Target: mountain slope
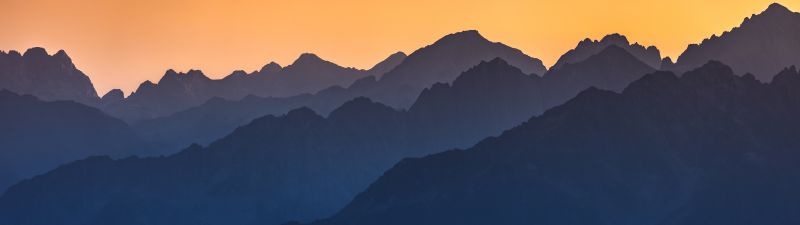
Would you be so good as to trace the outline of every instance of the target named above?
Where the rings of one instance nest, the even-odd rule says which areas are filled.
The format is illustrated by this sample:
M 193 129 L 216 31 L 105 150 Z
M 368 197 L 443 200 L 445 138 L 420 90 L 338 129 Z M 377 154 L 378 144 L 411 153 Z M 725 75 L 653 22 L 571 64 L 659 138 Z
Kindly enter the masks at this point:
M 0 191 L 22 179 L 26 179 L 53 169 L 59 165 L 91 155 L 103 154 L 117 157 L 139 153 L 144 146 L 134 132 L 124 122 L 106 115 L 98 110 L 90 107 L 69 101 L 44 102 L 30 95 L 21 96 L 5 90 L 0 90 L 0 137 L 0 172 Z
M 542 81 L 546 90 L 544 101 L 545 108 L 548 108 L 559 105 L 572 98 L 580 92 L 590 87 L 619 92 L 631 82 L 642 77 L 642 76 L 655 70 L 634 56 L 622 47 L 615 45 L 609 45 L 596 54 L 591 56 L 584 60 L 576 63 L 566 63 L 559 68 L 549 71 L 543 77 Z
M 422 89 L 429 87 L 436 83 L 448 83 L 453 81 L 458 75 L 482 61 L 489 61 L 495 58 L 502 58 L 510 64 L 521 69 L 524 73 L 542 75 L 546 70 L 541 61 L 526 55 L 519 50 L 510 47 L 498 42 L 492 42 L 480 35 L 477 31 L 471 30 L 447 35 L 430 45 L 417 50 L 411 54 L 399 65 L 384 75 L 368 93 L 362 94 L 383 103 L 398 108 L 409 108 Z
M 191 70 L 186 73 L 178 73 L 172 70 L 168 70 L 157 84 L 147 81 L 141 84 L 138 89 L 126 99 L 116 104 L 107 105 L 104 110 L 115 116 L 131 121 L 137 121 L 165 116 L 200 105 L 213 98 L 220 98 L 232 100 L 238 100 L 249 95 L 268 97 L 285 97 L 318 92 L 332 86 L 348 86 L 358 79 L 370 75 L 369 71 L 341 67 L 331 62 L 324 60 L 313 54 L 305 53 L 289 66 L 283 67 L 275 63 L 266 64 L 260 71 L 255 71 L 249 74 L 243 71 L 236 71 L 224 78 L 218 80 L 210 79 L 198 70 Z
M 717 60 L 729 65 L 738 73 L 753 73 L 760 81 L 769 81 L 773 76 L 784 68 L 793 65 L 800 65 L 800 58 L 798 54 L 800 47 L 800 13 L 794 12 L 779 4 L 775 3 L 769 6 L 764 12 L 745 19 L 740 26 L 724 33 L 718 37 L 714 35 L 698 44 L 691 45 L 681 54 L 673 68 L 665 68 L 681 72 L 695 68 L 711 60 Z
M 53 55 L 49 55 L 44 48 L 30 48 L 22 56 L 19 52 L 11 51 L 7 53 L 0 51 L 0 89 L 6 89 L 17 93 L 33 95 L 45 100 L 71 100 L 89 104 L 95 104 L 99 99 L 95 90 L 89 78 L 76 68 L 67 54 L 62 50 Z
M 798 143 L 792 134 L 800 132 L 800 120 L 795 115 L 800 112 L 800 94 L 795 87 L 800 86 L 800 73 L 794 68 L 785 70 L 770 84 L 759 83 L 753 76 L 735 76 L 729 67 L 715 61 L 679 77 L 669 72 L 656 72 L 634 82 L 621 94 L 593 89 L 585 91 L 570 101 L 494 138 L 488 138 L 470 149 L 450 151 L 421 158 L 407 159 L 397 164 L 335 216 L 312 224 L 318 225 L 403 224 L 645 224 L 669 225 L 714 224 L 792 224 L 800 219 L 795 212 L 800 209 L 800 181 L 800 169 L 797 165 Z
M 474 141 L 490 135 L 497 135 L 504 130 L 519 124 L 531 116 L 544 112 L 543 99 L 544 94 L 540 77 L 525 74 L 519 69 L 510 65 L 500 57 L 488 62 L 483 62 L 461 74 L 452 84 L 439 83 L 423 91 L 408 111 L 410 123 L 427 128 L 419 130 L 421 139 L 414 141 L 447 142 L 458 144 L 453 147 L 467 147 L 475 143 Z M 432 137 L 428 141 L 425 137 Z
M 517 50 L 501 44 L 488 41 L 475 31 L 466 31 L 444 37 L 431 45 L 416 51 L 406 58 L 394 69 L 398 72 L 389 72 L 385 75 L 397 77 L 377 79 L 372 75 L 357 80 L 346 88 L 334 86 L 310 95 L 301 95 L 283 98 L 261 98 L 253 96 L 242 100 L 231 100 L 219 99 L 170 115 L 133 123 L 135 127 L 151 140 L 165 144 L 167 150 L 174 150 L 192 143 L 207 144 L 255 118 L 268 114 L 279 115 L 295 108 L 304 106 L 324 115 L 347 101 L 357 97 L 366 97 L 396 108 L 410 108 L 424 89 L 434 85 L 432 77 L 441 76 L 442 83 L 450 83 L 461 73 L 484 61 L 488 61 L 500 57 L 512 66 L 527 65 L 529 71 L 543 72 L 544 68 L 539 60 L 531 58 Z M 472 49 L 471 45 L 478 46 L 476 51 L 462 52 L 466 49 Z M 408 82 L 423 86 L 412 86 L 402 82 Z M 524 74 L 529 74 L 527 70 L 522 70 Z M 519 113 L 529 113 L 524 110 Z M 505 58 L 499 56 L 510 56 Z
M 443 117 L 426 116 L 453 114 L 475 109 L 474 105 L 463 101 L 456 105 L 439 105 L 434 102 L 462 97 L 449 95 L 440 98 L 434 94 L 421 96 L 420 105 L 408 111 L 399 111 L 364 98 L 356 98 L 335 109 L 325 118 L 306 108 L 294 110 L 282 117 L 266 116 L 257 119 L 203 148 L 196 145 L 171 156 L 154 158 L 113 160 L 102 158 L 94 158 L 74 163 L 13 187 L 0 198 L 0 222 L 43 224 L 58 221 L 62 224 L 132 224 L 147 219 L 147 224 L 250 224 L 254 223 L 277 224 L 292 220 L 309 220 L 331 215 L 389 167 L 403 157 L 419 156 L 454 147 L 472 145 L 480 138 L 498 133 L 505 128 L 501 122 L 510 127 L 528 117 L 519 105 L 526 103 L 524 98 L 514 98 L 504 101 L 483 97 L 472 99 L 479 103 L 493 103 L 500 111 L 483 108 L 481 112 L 467 113 L 456 119 L 463 121 L 473 121 L 470 127 L 443 126 L 453 121 L 440 121 Z M 493 95 L 497 97 L 510 97 L 523 92 L 539 78 L 529 76 L 501 60 L 482 63 L 464 74 L 452 86 L 453 91 L 483 90 L 492 91 L 508 83 L 525 82 L 511 89 L 506 89 Z M 275 104 L 255 97 L 242 101 L 257 101 L 252 105 Z M 217 108 L 231 108 L 225 100 L 213 100 Z M 50 211 L 48 219 L 34 216 L 42 211 Z M 225 115 L 209 114 L 207 118 L 216 121 Z M 74 204 L 84 205 L 78 210 L 63 210 Z M 216 130 L 201 124 L 192 130 Z M 190 207 L 199 204 L 204 206 L 200 208 Z
M 549 70 L 557 70 L 566 64 L 573 64 L 583 61 L 592 56 L 599 53 L 609 46 L 617 46 L 624 49 L 639 60 L 651 67 L 656 69 L 660 68 L 662 61 L 660 51 L 654 46 L 645 47 L 637 43 L 631 44 L 629 42 L 625 36 L 618 34 L 610 34 L 603 37 L 600 41 L 587 39 L 580 42 L 574 49 L 570 50 L 559 58 L 555 64 Z
M 400 112 L 360 97 L 345 104 L 325 118 L 306 108 L 294 110 L 281 117 L 268 116 L 257 119 L 207 147 L 192 146 L 175 155 L 155 158 L 133 158 L 118 160 L 96 157 L 76 162 L 10 188 L 0 199 L 0 222 L 15 224 L 125 224 L 250 224 L 256 223 L 277 224 L 293 219 L 311 219 L 331 214 L 389 166 L 404 156 L 424 154 L 427 148 L 405 141 L 408 133 L 404 130 Z M 42 210 L 49 210 L 48 217 L 33 216 Z M 74 203 L 83 207 L 69 210 Z
M 382 77 L 382 75 L 390 71 L 396 67 L 403 62 L 407 56 L 404 52 L 398 52 L 391 55 L 385 59 L 368 70 L 370 74 L 374 75 L 378 78 Z

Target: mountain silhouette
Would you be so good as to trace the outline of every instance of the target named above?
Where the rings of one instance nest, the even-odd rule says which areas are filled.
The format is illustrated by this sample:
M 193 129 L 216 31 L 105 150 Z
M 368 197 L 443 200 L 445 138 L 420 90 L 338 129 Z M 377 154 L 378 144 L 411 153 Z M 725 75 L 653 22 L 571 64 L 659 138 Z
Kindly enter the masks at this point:
M 498 133 L 567 100 L 586 88 L 597 87 L 620 92 L 624 86 L 647 73 L 655 71 L 619 47 L 611 46 L 601 52 L 577 64 L 568 64 L 559 70 L 549 71 L 543 79 L 535 75 L 528 75 L 498 57 L 489 63 L 484 62 L 473 68 L 471 73 L 463 73 L 451 84 L 439 83 L 423 91 L 411 107 L 409 123 L 430 123 L 439 125 L 422 132 L 439 133 L 443 129 L 449 132 L 428 136 L 441 139 L 445 138 L 459 147 L 467 147 L 478 138 Z M 200 106 L 165 117 L 143 121 L 132 126 L 149 141 L 160 143 L 164 152 L 171 152 L 192 143 L 207 144 L 231 132 L 235 128 L 263 115 L 279 115 L 299 107 L 308 107 L 323 115 L 327 115 L 340 104 L 374 90 L 382 84 L 373 77 L 368 77 L 357 81 L 348 88 L 333 87 L 312 95 L 304 95 L 287 98 L 267 98 L 249 97 L 239 101 L 215 99 Z M 434 144 L 443 140 L 429 140 Z M 473 120 L 482 120 L 476 125 Z M 471 126 L 464 129 L 453 128 Z
M 465 72 L 450 84 L 438 83 L 423 91 L 408 111 L 410 124 L 416 124 L 427 129 L 419 129 L 420 136 L 417 142 L 444 142 L 453 143 L 455 147 L 469 147 L 477 140 L 492 135 L 498 135 L 504 130 L 519 124 L 527 119 L 544 111 L 543 100 L 544 95 L 541 78 L 535 75 L 528 75 L 499 58 L 487 62 L 483 62 Z
M 690 70 L 704 64 L 710 60 L 717 60 L 729 65 L 738 73 L 753 73 L 760 81 L 767 81 L 784 68 L 793 65 L 800 65 L 800 58 L 796 56 L 800 49 L 800 21 L 800 13 L 794 12 L 779 4 L 774 3 L 761 13 L 745 19 L 740 26 L 724 33 L 718 37 L 714 34 L 711 38 L 703 40 L 700 44 L 692 44 L 681 54 L 673 68 L 665 68 L 681 72 Z
M 133 224 L 146 220 L 148 224 L 276 224 L 295 219 L 312 219 L 332 214 L 401 157 L 427 154 L 433 149 L 410 141 L 415 132 L 405 129 L 402 112 L 364 98 L 358 98 L 347 102 L 324 118 L 307 108 L 295 109 L 283 116 L 265 116 L 237 129 L 229 135 L 205 147 L 194 145 L 177 154 L 165 157 L 113 159 L 105 157 L 92 157 L 63 166 L 51 172 L 13 186 L 0 199 L 0 224 Z M 42 210 L 50 211 L 47 217 L 33 216 Z M 39 195 L 47 185 L 48 194 Z M 66 207 L 73 204 L 80 204 L 79 208 Z
M 0 212 L 4 205 L 16 205 L 7 218 L 12 222 L 38 224 L 54 221 L 92 221 L 88 224 L 121 223 L 149 217 L 155 224 L 194 224 L 199 215 L 215 214 L 201 217 L 213 224 L 247 224 L 257 222 L 275 224 L 298 219 L 307 221 L 332 214 L 398 160 L 404 157 L 421 156 L 450 148 L 471 146 L 484 137 L 498 134 L 543 111 L 543 78 L 525 73 L 501 59 L 497 58 L 467 70 L 449 85 L 441 83 L 423 91 L 414 105 L 408 111 L 400 111 L 362 97 L 351 100 L 322 117 L 307 107 L 291 110 L 283 117 L 267 116 L 256 119 L 223 138 L 208 144 L 206 148 L 195 146 L 169 157 L 106 161 L 86 165 L 77 161 L 75 169 L 62 168 L 42 177 L 34 182 L 59 183 L 74 176 L 95 177 L 71 184 L 63 190 L 93 190 L 97 187 L 104 187 L 104 191 L 87 200 L 97 204 L 79 212 L 65 213 L 43 220 L 19 213 L 26 211 L 57 210 L 60 204 L 82 204 L 82 200 L 68 199 L 66 193 L 56 193 L 39 199 L 40 194 L 25 183 L 16 186 L 0 199 Z M 247 104 L 220 99 L 211 100 L 203 108 L 175 114 L 176 118 L 193 118 L 189 120 L 155 120 L 136 129 L 148 137 L 165 135 L 186 141 L 192 140 L 189 134 L 213 138 L 233 124 L 224 122 L 259 115 L 244 113 L 275 108 L 318 98 L 307 94 L 296 99 L 250 97 L 243 99 Z M 329 96 L 348 92 L 343 88 L 324 90 L 322 95 Z M 213 198 L 202 195 L 221 188 L 226 195 Z M 378 82 L 374 80 L 360 80 L 349 89 Z M 136 199 L 129 199 L 131 185 L 144 192 L 135 193 Z M 35 202 L 51 202 L 54 208 L 42 208 Z M 156 196 L 177 196 L 186 200 L 160 199 Z M 202 209 L 191 209 L 192 204 L 211 205 Z M 178 175 L 182 171 L 195 171 L 192 176 Z M 108 175 L 97 175 L 87 171 L 102 171 Z M 99 205 L 113 204 L 115 208 L 103 208 Z M 131 213 L 137 207 L 148 210 Z M 156 169 L 147 167 L 153 165 L 165 165 Z M 113 177 L 126 177 L 122 183 Z M 260 206 L 258 210 L 240 211 Z M 166 129 L 156 133 L 149 129 Z M 229 202 L 237 206 L 222 204 L 217 202 Z M 219 181 L 204 182 L 212 177 Z M 235 215 L 242 220 L 230 220 Z M 193 129 L 180 128 L 191 125 Z M 22 207 L 20 202 L 30 203 Z M 246 105 L 253 108 L 238 108 Z M 208 123 L 193 123 L 200 120 Z M 127 169 L 114 169 L 120 166 Z
M 79 70 L 75 66 L 69 56 L 62 49 L 53 55 L 49 55 L 45 49 L 37 47 L 29 49 L 23 54 L 12 50 L 7 53 L 0 51 L 0 89 L 5 89 L 17 93 L 34 95 L 44 100 L 71 100 L 89 104 L 95 104 L 99 99 L 89 78 Z
M 582 61 L 574 63 L 566 63 L 557 69 L 550 70 L 544 75 L 542 80 L 545 91 L 544 104 L 545 109 L 561 104 L 574 97 L 581 91 L 591 87 L 619 92 L 630 83 L 648 73 L 656 70 L 641 61 L 622 47 L 615 45 L 609 45 L 598 53 L 589 57 Z
M 222 79 L 217 80 L 211 79 L 198 70 L 190 70 L 184 74 L 169 69 L 157 83 L 146 81 L 122 103 L 103 108 L 109 113 L 132 122 L 141 120 L 165 116 L 200 105 L 213 98 L 220 98 L 232 100 L 238 100 L 250 95 L 266 97 L 286 97 L 317 92 L 332 86 L 348 86 L 356 80 L 372 74 L 370 71 L 342 67 L 310 53 L 304 53 L 289 66 L 283 67 L 273 62 L 266 65 L 259 71 L 248 73 L 241 71 L 236 71 Z M 384 67 L 391 66 L 387 63 Z
M 592 56 L 599 53 L 609 46 L 617 46 L 623 48 L 636 58 L 652 68 L 659 69 L 662 63 L 660 52 L 657 48 L 653 46 L 645 47 L 637 43 L 631 44 L 624 35 L 616 34 L 608 34 L 599 41 L 588 39 L 588 38 L 582 41 L 573 49 L 562 55 L 554 65 L 549 70 L 555 70 L 559 69 L 566 64 L 572 64 L 583 61 Z
M 374 75 L 378 78 L 382 77 L 382 75 L 390 71 L 400 64 L 408 56 L 402 52 L 398 52 L 391 55 L 368 70 L 370 74 Z
M 100 102 L 105 105 L 110 104 L 116 104 L 122 102 L 125 98 L 124 93 L 119 89 L 113 89 L 111 90 L 101 97 Z
M 436 83 L 448 83 L 453 81 L 458 75 L 482 61 L 488 61 L 498 57 L 507 61 L 527 74 L 543 74 L 546 70 L 540 60 L 526 55 L 520 51 L 498 42 L 491 42 L 474 30 L 469 30 L 447 35 L 428 46 L 422 48 L 409 55 L 403 62 L 383 76 L 376 84 L 372 91 L 362 94 L 383 103 L 398 108 L 407 108 L 411 105 L 422 90 Z
M 357 97 L 366 97 L 396 108 L 408 108 L 417 99 L 424 88 L 432 86 L 433 82 L 424 87 L 409 86 L 387 78 L 378 79 L 374 76 L 367 76 L 353 82 L 349 87 L 334 86 L 315 93 L 282 98 L 264 98 L 253 96 L 238 100 L 216 99 L 195 107 L 166 116 L 133 123 L 133 126 L 151 141 L 162 143 L 166 151 L 173 151 L 191 143 L 207 144 L 229 133 L 235 128 L 263 115 L 281 115 L 292 109 L 305 106 L 310 108 L 322 115 L 326 115 L 345 102 Z M 458 75 L 483 61 L 489 61 L 505 54 L 510 55 L 517 64 L 507 63 L 511 65 L 528 65 L 529 69 L 534 68 L 543 70 L 540 61 L 529 57 L 517 50 L 498 43 L 490 42 L 474 31 L 466 31 L 446 36 L 431 45 L 416 51 L 404 59 L 396 68 L 404 68 L 399 72 L 388 72 L 394 76 L 405 76 L 418 77 L 420 73 L 430 77 L 437 74 L 447 77 L 454 76 L 445 83 L 452 82 Z M 471 47 L 471 43 L 482 47 L 475 49 L 485 49 L 480 51 L 460 52 Z M 440 64 L 448 66 L 435 66 L 431 64 Z M 528 111 L 524 110 L 520 112 L 527 115 Z M 412 70 L 418 71 L 418 73 L 406 72 Z M 508 121 L 519 120 L 510 117 Z M 523 73 L 530 74 L 523 69 Z M 388 59 L 383 62 L 392 61 Z
M 131 128 L 121 121 L 111 117 L 94 108 L 70 101 L 58 101 L 46 102 L 30 95 L 21 95 L 5 90 L 0 90 L 0 150 L 0 192 L 4 191 L 7 187 L 16 182 L 48 171 L 62 164 L 92 155 L 103 154 L 117 157 L 140 153 L 145 146 Z
M 791 134 L 800 131 L 800 119 L 794 115 L 800 112 L 800 73 L 794 68 L 784 70 L 769 84 L 760 83 L 752 75 L 738 76 L 728 67 L 718 62 L 712 62 L 678 77 L 670 72 L 655 72 L 637 80 L 620 93 L 590 88 L 568 102 L 505 132 L 499 137 L 486 139 L 468 150 L 454 150 L 419 158 L 404 159 L 388 171 L 335 216 L 312 223 L 316 225 L 403 224 L 647 224 L 671 225 L 710 224 L 793 224 L 798 218 L 796 212 L 800 207 L 799 183 L 800 171 L 797 166 L 797 142 Z

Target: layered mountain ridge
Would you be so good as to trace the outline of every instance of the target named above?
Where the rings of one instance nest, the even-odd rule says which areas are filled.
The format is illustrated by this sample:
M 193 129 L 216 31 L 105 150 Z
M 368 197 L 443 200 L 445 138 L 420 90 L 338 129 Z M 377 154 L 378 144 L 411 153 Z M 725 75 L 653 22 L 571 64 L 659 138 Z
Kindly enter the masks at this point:
M 583 61 L 592 56 L 599 53 L 609 46 L 617 46 L 623 48 L 636 58 L 654 69 L 660 69 L 662 62 L 660 51 L 654 46 L 645 47 L 637 43 L 630 44 L 627 38 L 623 35 L 615 33 L 604 36 L 601 40 L 592 40 L 588 38 L 580 42 L 574 49 L 570 50 L 560 57 L 556 63 L 549 70 L 557 70 L 566 64 L 573 64 Z
M 259 71 L 248 73 L 241 71 L 236 71 L 222 79 L 216 80 L 211 79 L 198 70 L 190 70 L 185 73 L 178 73 L 173 70 L 168 70 L 156 84 L 148 81 L 141 84 L 138 89 L 122 102 L 106 107 L 106 111 L 119 117 L 134 121 L 164 116 L 196 106 L 200 105 L 213 98 L 220 98 L 232 100 L 238 100 L 249 95 L 267 97 L 285 97 L 317 92 L 331 86 L 348 86 L 356 80 L 373 74 L 369 71 L 341 67 L 310 53 L 303 53 L 291 65 L 283 67 L 273 62 L 266 65 Z
M 758 82 L 753 75 L 736 76 L 731 68 L 717 62 L 712 62 L 678 77 L 670 72 L 655 72 L 634 82 L 620 94 L 592 88 L 583 92 L 569 102 L 504 133 L 500 137 L 486 139 L 468 150 L 457 150 L 401 161 L 332 218 L 310 223 L 315 225 L 406 224 L 649 224 L 669 225 L 710 224 L 790 224 L 799 219 L 794 211 L 800 208 L 798 191 L 800 170 L 797 166 L 798 144 L 790 134 L 800 130 L 800 121 L 794 115 L 800 112 L 800 94 L 795 87 L 800 86 L 800 73 L 794 67 L 784 70 L 769 84 Z
M 21 180 L 26 179 L 53 169 L 60 165 L 92 155 L 107 155 L 118 157 L 147 153 L 147 146 L 131 128 L 123 122 L 107 115 L 96 109 L 71 101 L 43 101 L 31 95 L 21 95 L 5 90 L 0 90 L 0 137 L 0 191 L 4 191 L 7 187 Z
M 5 89 L 17 93 L 33 95 L 45 100 L 71 100 L 89 104 L 96 104 L 99 98 L 88 76 L 76 68 L 71 59 L 63 49 L 50 56 L 44 48 L 30 48 L 23 55 L 16 51 L 4 52 L 0 51 L 0 89 Z
M 800 58 L 796 54 L 800 49 L 800 21 L 800 13 L 794 12 L 779 4 L 774 3 L 761 13 L 744 19 L 741 25 L 729 31 L 724 32 L 719 36 L 714 35 L 698 44 L 692 44 L 682 53 L 673 67 L 667 69 L 681 72 L 690 70 L 699 66 L 710 60 L 717 60 L 731 66 L 735 72 L 742 74 L 747 73 L 753 73 L 760 81 L 769 81 L 773 76 L 787 66 L 800 65 Z

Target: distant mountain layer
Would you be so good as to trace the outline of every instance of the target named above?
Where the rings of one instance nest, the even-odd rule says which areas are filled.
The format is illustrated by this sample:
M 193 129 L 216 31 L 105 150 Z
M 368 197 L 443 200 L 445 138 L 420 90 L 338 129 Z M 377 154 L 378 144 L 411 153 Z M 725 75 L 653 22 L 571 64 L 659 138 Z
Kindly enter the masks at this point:
M 157 84 L 148 81 L 141 84 L 138 89 L 126 99 L 104 106 L 107 112 L 130 121 L 134 121 L 164 116 L 199 105 L 213 98 L 220 98 L 232 100 L 237 100 L 249 95 L 268 97 L 285 97 L 318 92 L 323 89 L 335 86 L 347 87 L 356 80 L 373 74 L 369 71 L 341 67 L 333 63 L 324 60 L 313 54 L 307 53 L 302 55 L 292 64 L 286 67 L 282 67 L 274 62 L 265 66 L 259 71 L 248 73 L 241 71 L 236 71 L 230 75 L 220 80 L 212 80 L 198 70 L 191 70 L 186 73 L 178 73 L 172 70 L 167 71 Z M 393 56 L 381 67 L 389 67 L 397 61 L 397 56 Z
M 291 111 L 284 117 L 267 116 L 255 120 L 205 148 L 191 147 L 176 155 L 163 158 L 112 160 L 97 158 L 77 163 L 57 170 L 38 179 L 17 185 L 0 199 L 0 211 L 14 208 L 9 214 L 0 216 L 14 223 L 42 224 L 57 221 L 83 221 L 90 224 L 127 224 L 148 217 L 152 224 L 193 224 L 203 221 L 212 224 L 249 224 L 253 223 L 276 224 L 292 220 L 309 220 L 331 215 L 391 165 L 404 157 L 425 155 L 449 148 L 470 146 L 482 138 L 493 135 L 520 123 L 544 110 L 546 90 L 542 88 L 544 78 L 528 75 L 499 58 L 488 62 L 483 62 L 462 74 L 451 84 L 437 84 L 423 92 L 416 103 L 407 111 L 399 111 L 363 98 L 357 98 L 332 111 L 328 117 L 321 117 L 306 108 Z M 172 137 L 187 138 L 186 134 L 213 137 L 221 131 L 219 121 L 233 121 L 256 108 L 236 108 L 242 106 L 222 100 L 208 102 L 216 111 L 233 113 L 204 113 L 197 111 L 175 114 L 191 121 L 206 120 L 210 123 L 158 121 L 136 128 L 148 135 L 154 135 L 146 130 L 158 127 L 172 129 L 157 134 L 176 133 Z M 64 184 L 63 190 L 95 190 L 88 199 L 71 199 L 72 194 L 52 192 L 44 197 L 35 186 Z M 278 99 L 245 98 L 251 107 L 262 107 L 266 105 L 290 105 Z M 593 71 L 609 71 L 604 67 L 625 69 L 630 67 L 591 63 Z M 79 211 L 65 212 L 58 207 L 74 204 L 90 204 Z M 22 212 L 37 212 L 52 211 L 50 218 L 40 218 Z M 299 96 L 288 102 L 302 102 L 315 96 Z M 596 57 L 617 56 L 611 48 Z M 647 67 L 621 49 L 628 59 Z M 161 199 L 157 196 L 179 196 L 183 197 Z M 195 129 L 174 129 L 190 125 Z M 201 208 L 188 207 L 197 204 L 206 205 Z M 36 202 L 49 202 L 47 208 Z M 77 177 L 81 182 L 66 182 Z M 194 171 L 189 175 L 181 175 L 184 171 Z M 103 191 L 97 192 L 95 187 L 103 187 Z M 132 209 L 145 208 L 140 212 Z
M 111 155 L 116 157 L 142 153 L 137 149 L 145 147 L 132 129 L 123 122 L 107 115 L 96 109 L 70 101 L 63 101 L 45 102 L 29 95 L 20 95 L 4 90 L 0 90 L 0 182 L 0 192 L 16 182 L 53 169 L 62 164 L 66 163 L 92 155 Z
M 609 46 L 617 46 L 623 48 L 636 58 L 652 68 L 659 69 L 662 63 L 660 52 L 657 48 L 653 46 L 645 47 L 637 43 L 631 44 L 629 42 L 625 36 L 618 34 L 611 34 L 604 37 L 599 41 L 595 40 L 586 39 L 582 41 L 573 49 L 561 56 L 558 60 L 551 68 L 551 70 L 558 70 L 566 64 L 572 64 L 580 62 L 600 52 Z
M 144 220 L 148 224 L 277 224 L 296 219 L 309 220 L 331 215 L 389 167 L 403 157 L 426 155 L 437 149 L 446 149 L 451 143 L 419 141 L 425 124 L 410 124 L 403 113 L 364 98 L 358 98 L 333 111 L 328 117 L 323 117 L 306 108 L 294 110 L 282 117 L 268 116 L 257 119 L 207 147 L 192 146 L 175 155 L 155 158 L 131 158 L 115 160 L 104 157 L 93 157 L 66 165 L 46 174 L 13 186 L 0 199 L 0 224 L 138 224 Z M 47 217 L 37 216 L 46 211 Z M 437 137 L 425 137 L 433 140 Z
M 93 104 L 99 99 L 91 82 L 88 77 L 75 67 L 67 54 L 62 50 L 53 55 L 49 55 L 43 48 L 30 48 L 23 55 L 16 51 L 4 52 L 0 51 L 0 90 L 5 89 L 18 93 L 33 95 L 45 100 L 71 100 Z
M 452 129 L 457 127 L 472 126 L 464 132 L 477 131 L 472 135 L 458 135 L 454 138 L 466 138 L 471 140 L 498 133 L 571 98 L 581 91 L 592 86 L 620 92 L 624 86 L 645 74 L 655 71 L 621 48 L 613 45 L 582 62 L 566 65 L 559 70 L 550 71 L 542 78 L 535 75 L 529 75 L 500 58 L 487 62 L 483 62 L 459 76 L 451 84 L 439 83 L 427 89 L 423 90 L 409 110 L 412 117 L 425 118 L 436 122 L 439 126 L 430 128 L 431 133 L 441 129 Z M 292 109 L 305 106 L 325 115 L 339 105 L 351 99 L 366 95 L 380 86 L 376 80 L 367 78 L 358 81 L 348 88 L 330 88 L 313 95 L 304 95 L 287 98 L 265 98 L 249 97 L 239 101 L 231 101 L 216 99 L 200 106 L 165 117 L 136 123 L 134 127 L 149 140 L 163 144 L 163 149 L 168 152 L 182 148 L 192 143 L 207 144 L 262 115 L 280 115 Z M 487 127 L 470 123 L 474 120 L 479 120 Z M 436 135 L 441 138 L 448 134 Z
M 368 70 L 370 73 L 378 78 L 382 77 L 382 75 L 390 71 L 396 67 L 404 61 L 407 56 L 404 52 L 398 52 L 391 55 L 387 58 L 374 66 Z
M 489 61 L 495 58 L 502 58 L 512 65 L 521 69 L 523 73 L 542 75 L 547 71 L 540 60 L 530 57 L 519 50 L 497 42 L 492 42 L 483 37 L 477 31 L 471 30 L 447 35 L 433 43 L 414 52 L 406 58 L 396 67 L 384 75 L 369 91 L 362 94 L 385 104 L 398 108 L 408 108 L 414 101 L 422 89 L 429 87 L 436 83 L 449 83 L 456 79 L 458 75 L 482 61 Z
M 711 60 L 717 60 L 729 65 L 738 73 L 753 73 L 760 81 L 769 81 L 773 75 L 788 66 L 795 65 L 800 66 L 800 28 L 800 13 L 794 12 L 776 3 L 771 5 L 762 13 L 745 19 L 740 26 L 718 36 L 713 36 L 709 39 L 704 40 L 698 45 L 691 45 L 681 54 L 673 68 L 664 68 L 682 72 L 693 69 Z
M 512 66 L 527 66 L 527 70 L 520 70 L 528 76 L 532 70 L 543 74 L 544 68 L 539 60 L 531 58 L 517 50 L 501 44 L 488 41 L 475 31 L 467 31 L 448 35 L 431 45 L 421 49 L 404 58 L 395 71 L 389 72 L 385 75 L 397 77 L 377 79 L 373 75 L 358 80 L 346 88 L 334 86 L 313 94 L 301 95 L 283 98 L 270 98 L 248 97 L 238 101 L 215 99 L 199 106 L 167 116 L 134 123 L 134 127 L 152 140 L 164 143 L 166 149 L 176 150 L 192 143 L 207 144 L 228 133 L 235 128 L 263 115 L 279 115 L 298 107 L 306 106 L 323 115 L 327 114 L 345 102 L 354 98 L 364 96 L 396 108 L 410 108 L 424 89 L 430 87 L 437 82 L 450 83 L 460 74 L 483 61 L 488 61 L 500 57 Z M 463 49 L 469 49 L 476 45 L 475 51 L 463 52 Z M 570 91 L 573 95 L 587 86 Z M 396 54 L 383 62 L 400 57 Z M 528 111 L 521 111 L 529 117 Z M 426 78 L 430 76 L 439 78 Z
M 654 68 L 649 66 L 637 58 L 624 48 L 616 45 L 609 45 L 598 52 L 582 61 L 574 63 L 567 63 L 559 68 L 548 71 L 543 78 L 543 99 L 545 107 L 548 108 L 562 104 L 577 95 L 579 92 L 591 87 L 619 92 L 631 82 L 638 79 L 645 74 L 656 71 Z
M 800 190 L 799 143 L 793 134 L 800 132 L 800 91 L 800 74 L 794 67 L 783 71 L 769 84 L 760 83 L 752 75 L 736 76 L 730 68 L 718 62 L 713 62 L 678 77 L 670 72 L 656 72 L 634 82 L 620 94 L 596 89 L 584 91 L 572 100 L 494 138 L 488 138 L 469 150 L 455 150 L 420 158 L 402 160 L 334 216 L 311 224 L 317 225 L 406 224 L 428 225 L 457 224 L 648 224 L 671 225 L 708 224 L 793 224 L 800 219 Z

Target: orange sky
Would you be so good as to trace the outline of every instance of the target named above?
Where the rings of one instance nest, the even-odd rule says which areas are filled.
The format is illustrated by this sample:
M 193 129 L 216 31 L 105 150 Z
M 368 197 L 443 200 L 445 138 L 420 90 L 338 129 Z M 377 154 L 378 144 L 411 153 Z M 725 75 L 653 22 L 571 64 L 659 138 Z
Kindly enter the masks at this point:
M 127 94 L 145 80 L 158 80 L 165 70 L 172 68 L 179 70 L 201 69 L 211 78 L 221 78 L 236 69 L 255 70 L 272 60 L 287 66 L 302 52 L 312 52 L 343 66 L 367 68 L 395 51 L 410 52 L 434 41 L 445 34 L 475 28 L 491 40 L 503 42 L 543 61 L 548 67 L 563 53 L 587 37 L 597 39 L 609 33 L 617 32 L 646 45 L 657 45 L 664 55 L 675 58 L 689 44 L 737 26 L 745 17 L 763 11 L 774 0 L 692 0 L 658 1 L 636 0 L 602 1 L 558 1 L 474 0 L 458 1 L 412 0 L 395 1 L 361 0 L 329 1 L 311 0 L 262 1 L 233 0 L 0 0 L 0 50 L 23 50 L 33 46 L 44 46 L 51 54 L 60 49 L 66 50 L 78 67 L 90 76 L 101 95 L 113 88 L 122 88 Z M 793 10 L 800 9 L 800 0 L 778 1 Z

